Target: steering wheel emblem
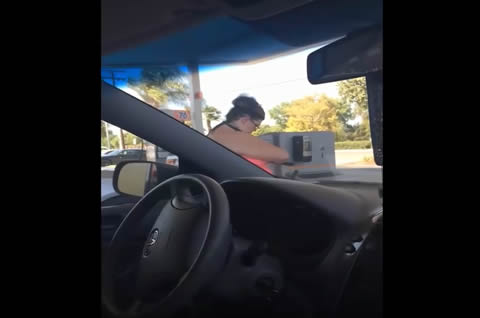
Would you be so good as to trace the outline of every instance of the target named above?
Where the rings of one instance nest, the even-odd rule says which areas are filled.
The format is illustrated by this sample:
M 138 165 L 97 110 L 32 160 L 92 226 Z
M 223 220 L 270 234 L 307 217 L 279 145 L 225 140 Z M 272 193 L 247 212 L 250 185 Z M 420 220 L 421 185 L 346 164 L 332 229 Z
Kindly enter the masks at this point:
M 151 249 L 149 248 L 155 244 L 156 244 L 158 238 L 159 232 L 159 230 L 158 229 L 154 229 L 150 234 L 147 240 L 143 249 L 143 256 L 144 258 L 149 256 L 151 253 Z
M 147 241 L 146 246 L 146 247 L 153 246 L 157 241 L 159 233 L 159 231 L 160 230 L 156 229 L 152 231 Z

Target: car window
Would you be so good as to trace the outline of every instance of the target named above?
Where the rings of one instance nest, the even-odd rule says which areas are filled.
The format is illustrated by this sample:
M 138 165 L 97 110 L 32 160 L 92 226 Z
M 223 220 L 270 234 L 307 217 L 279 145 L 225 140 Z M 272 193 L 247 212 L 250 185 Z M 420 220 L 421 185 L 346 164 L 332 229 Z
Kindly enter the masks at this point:
M 128 148 L 111 150 L 108 156 L 102 153 L 101 164 L 101 188 L 102 198 L 108 198 L 115 195 L 112 182 L 113 174 L 115 168 L 118 163 L 124 160 L 142 160 L 153 161 L 178 166 L 178 161 L 174 162 L 167 160 L 167 157 L 172 156 L 179 158 L 175 155 L 165 150 L 146 140 L 142 139 L 127 131 L 101 120 L 101 146 L 108 149 L 117 148 Z M 122 159 L 120 156 L 124 156 Z

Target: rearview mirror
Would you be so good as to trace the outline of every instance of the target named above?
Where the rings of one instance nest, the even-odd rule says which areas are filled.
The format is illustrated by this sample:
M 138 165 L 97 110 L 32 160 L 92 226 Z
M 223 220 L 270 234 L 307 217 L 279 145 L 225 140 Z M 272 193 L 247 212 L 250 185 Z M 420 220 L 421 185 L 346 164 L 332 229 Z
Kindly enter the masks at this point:
M 370 129 L 376 165 L 383 166 L 383 35 L 381 26 L 376 26 L 353 33 L 352 33 L 343 38 L 321 48 L 311 53 L 307 59 L 307 71 L 308 79 L 311 84 L 319 84 L 344 80 L 366 76 L 369 115 L 370 119 Z
M 113 186 L 116 192 L 123 194 L 142 197 L 157 185 L 166 180 L 178 174 L 178 167 L 172 165 L 162 164 L 157 162 L 139 161 L 123 161 L 116 166 L 113 177 Z
M 365 76 L 369 73 L 377 72 L 383 69 L 383 35 L 380 27 L 376 27 L 354 33 L 312 52 L 307 59 L 307 71 L 308 79 L 311 84 L 318 84 L 349 79 L 357 77 Z

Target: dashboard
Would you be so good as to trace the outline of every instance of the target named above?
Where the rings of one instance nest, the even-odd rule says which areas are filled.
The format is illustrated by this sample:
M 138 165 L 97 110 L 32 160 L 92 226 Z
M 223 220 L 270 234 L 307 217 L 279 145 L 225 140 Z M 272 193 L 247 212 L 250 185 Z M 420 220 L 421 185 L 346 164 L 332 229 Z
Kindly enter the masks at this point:
M 315 305 L 320 316 L 335 310 L 335 305 L 341 302 L 358 304 L 358 295 L 375 295 L 363 299 L 362 304 L 374 299 L 381 287 L 373 286 L 371 292 L 365 293 L 356 292 L 365 284 L 351 284 L 349 278 L 353 272 L 355 277 L 371 276 L 364 273 L 378 267 L 377 272 L 381 272 L 381 256 L 371 257 L 362 252 L 369 241 L 382 242 L 382 235 L 373 235 L 377 220 L 383 215 L 378 187 L 374 185 L 353 184 L 349 185 L 341 184 L 324 185 L 304 183 L 290 180 L 267 178 L 241 178 L 220 183 L 229 200 L 233 236 L 253 242 L 265 243 L 267 247 L 265 253 L 279 260 L 285 273 L 286 286 L 302 291 L 297 298 Z M 126 208 L 102 207 L 102 232 L 106 248 L 116 228 L 133 205 L 122 205 Z M 142 245 L 151 226 L 162 206 L 169 203 L 170 199 L 166 198 L 157 204 L 160 208 L 149 213 L 132 239 Z M 342 298 L 345 290 L 350 291 L 347 296 Z
M 372 200 L 375 188 L 367 188 L 367 194 L 344 189 L 277 179 L 250 178 L 223 182 L 222 186 L 229 198 L 231 221 L 235 235 L 254 241 L 266 242 L 268 246 L 267 253 L 280 258 L 286 267 L 306 269 L 314 268 L 324 260 L 338 241 L 343 241 L 355 250 L 359 248 L 363 239 L 372 227 L 372 216 L 378 212 L 381 202 Z M 350 239 L 354 240 L 349 244 Z

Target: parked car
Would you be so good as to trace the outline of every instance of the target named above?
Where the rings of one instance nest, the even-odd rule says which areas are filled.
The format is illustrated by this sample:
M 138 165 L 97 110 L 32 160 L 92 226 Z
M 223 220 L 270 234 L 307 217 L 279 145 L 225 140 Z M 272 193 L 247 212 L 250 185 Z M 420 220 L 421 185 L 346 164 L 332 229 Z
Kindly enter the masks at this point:
M 124 150 L 113 150 L 101 156 L 101 166 L 115 165 L 122 161 L 129 160 L 146 160 L 146 151 L 139 149 L 128 149 Z

